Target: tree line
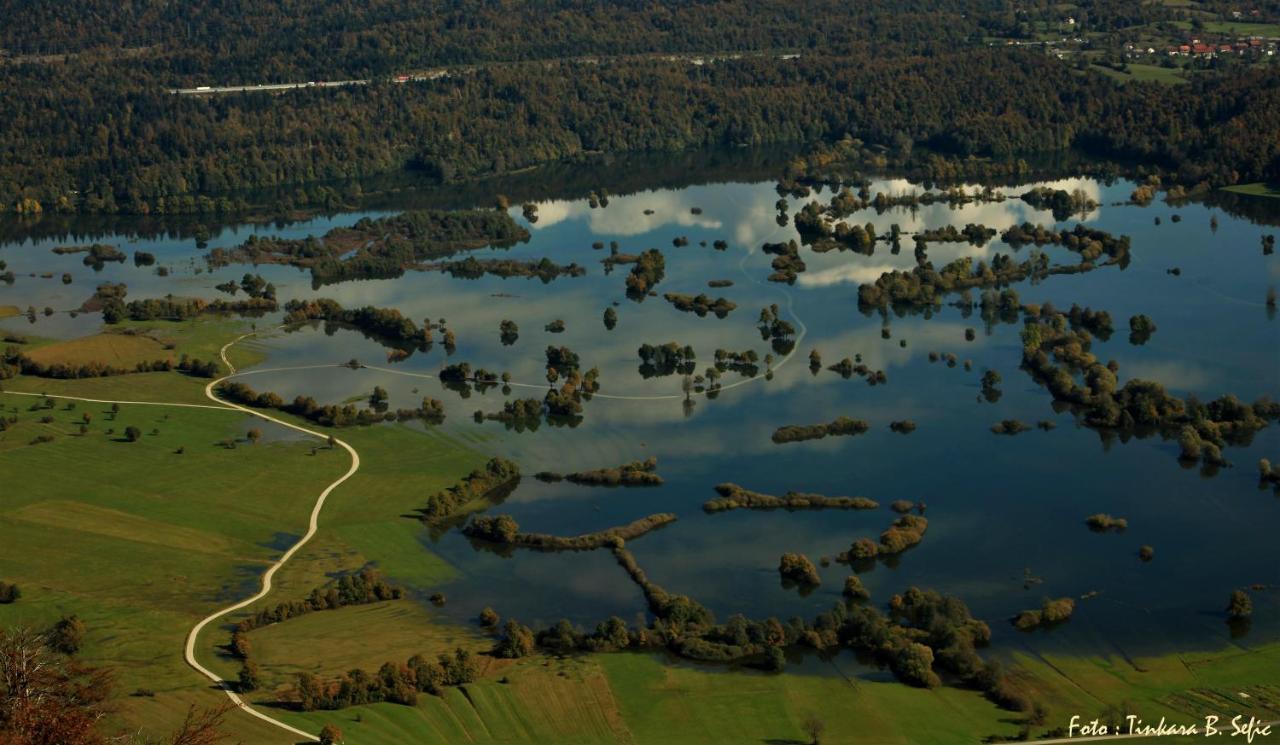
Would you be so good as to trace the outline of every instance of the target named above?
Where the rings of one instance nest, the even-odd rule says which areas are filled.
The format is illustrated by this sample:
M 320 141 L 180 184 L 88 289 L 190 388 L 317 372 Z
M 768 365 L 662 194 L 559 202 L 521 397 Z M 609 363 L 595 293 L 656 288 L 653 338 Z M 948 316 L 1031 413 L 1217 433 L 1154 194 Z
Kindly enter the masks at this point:
M 237 190 L 288 187 L 415 169 L 444 181 L 501 173 L 595 153 L 665 152 L 719 145 L 808 144 L 854 136 L 905 158 L 915 145 L 961 160 L 971 155 L 1007 159 L 1077 147 L 1095 156 L 1144 163 L 1180 182 L 1221 184 L 1280 177 L 1280 149 L 1271 124 L 1280 112 L 1280 71 L 1269 67 L 1195 78 L 1175 95 L 1156 84 L 1121 85 L 1098 76 L 1079 75 L 1038 50 L 939 45 L 927 56 L 903 54 L 911 45 L 892 38 L 835 53 L 821 48 L 792 60 L 750 56 L 703 65 L 639 57 L 591 64 L 568 61 L 489 67 L 430 82 L 297 90 L 278 96 L 177 97 L 165 92 L 167 73 L 99 57 L 60 64 L 21 62 L 0 65 L 0 83 L 8 93 L 0 105 L 0 145 L 10 155 L 0 167 L 0 204 L 5 210 L 154 213 L 196 210 L 202 199 L 235 207 L 226 195 Z

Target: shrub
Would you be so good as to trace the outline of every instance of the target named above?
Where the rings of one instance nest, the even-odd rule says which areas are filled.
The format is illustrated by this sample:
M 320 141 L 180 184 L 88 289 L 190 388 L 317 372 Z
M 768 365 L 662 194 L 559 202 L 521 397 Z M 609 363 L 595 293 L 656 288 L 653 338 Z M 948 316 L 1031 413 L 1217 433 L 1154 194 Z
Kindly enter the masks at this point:
M 1103 532 L 1112 530 L 1121 531 L 1127 529 L 1127 520 L 1123 518 L 1116 518 L 1104 513 L 1097 513 L 1086 518 L 1086 523 L 1090 529 L 1096 532 Z
M 65 616 L 58 621 L 51 630 L 48 636 L 48 644 L 53 649 L 68 655 L 73 655 L 80 650 L 86 629 L 84 623 L 74 614 L 69 616 Z
M 1252 601 L 1248 594 L 1242 590 L 1237 589 L 1231 593 L 1226 611 L 1229 619 L 1234 620 L 1241 620 L 1249 618 L 1253 612 L 1253 606 Z
M 535 639 L 532 630 L 515 620 L 510 620 L 505 624 L 503 636 L 494 650 L 495 655 L 502 658 L 514 659 L 524 657 L 532 654 L 535 648 Z
M 857 575 L 849 575 L 845 580 L 842 594 L 847 598 L 853 600 L 865 600 L 870 598 L 870 594 Z
M 779 566 L 779 572 L 783 580 L 790 581 L 805 586 L 816 586 L 821 583 L 821 579 L 814 564 L 803 554 L 787 553 L 781 556 Z
M 334 724 L 330 723 L 325 725 L 320 732 L 319 739 L 320 745 L 335 745 L 343 741 L 343 735 L 341 730 Z

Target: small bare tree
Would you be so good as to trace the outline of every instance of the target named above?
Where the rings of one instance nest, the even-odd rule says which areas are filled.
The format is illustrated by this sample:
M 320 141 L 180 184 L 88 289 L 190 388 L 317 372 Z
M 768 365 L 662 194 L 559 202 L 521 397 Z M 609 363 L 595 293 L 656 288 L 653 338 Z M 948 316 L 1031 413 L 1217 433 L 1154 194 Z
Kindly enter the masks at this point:
M 822 735 L 825 731 L 825 722 L 815 715 L 810 715 L 804 722 L 802 726 L 805 733 L 810 739 L 811 745 L 820 745 Z

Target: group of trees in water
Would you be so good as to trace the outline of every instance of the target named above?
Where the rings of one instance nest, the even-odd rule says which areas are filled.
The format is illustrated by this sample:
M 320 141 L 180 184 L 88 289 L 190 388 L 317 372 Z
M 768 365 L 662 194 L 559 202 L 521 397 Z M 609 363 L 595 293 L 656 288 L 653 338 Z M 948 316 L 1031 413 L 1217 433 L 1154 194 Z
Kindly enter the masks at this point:
M 323 321 L 329 324 L 348 327 L 358 330 L 367 337 L 396 348 L 425 351 L 435 342 L 432 333 L 433 324 L 427 319 L 421 328 L 395 308 L 380 308 L 373 306 L 345 309 L 336 301 L 324 297 L 309 300 L 297 299 L 288 301 L 284 307 L 286 324 L 293 325 L 314 321 Z M 446 330 L 443 340 L 446 347 L 452 346 L 452 333 Z
M 663 484 L 663 479 L 657 472 L 657 457 L 651 457 L 642 461 L 635 461 L 610 468 L 594 469 L 563 474 L 547 471 L 538 472 L 535 477 L 544 482 L 555 482 L 563 480 L 575 484 L 589 486 L 657 486 Z
M 443 403 L 434 398 L 424 397 L 419 408 L 390 410 L 385 405 L 385 398 L 379 399 L 376 389 L 369 408 L 358 408 L 353 404 L 320 404 L 311 396 L 299 395 L 291 402 L 287 402 L 274 392 L 257 392 L 246 384 L 236 381 L 224 381 L 215 389 L 219 396 L 229 401 L 255 408 L 272 409 L 295 415 L 326 427 L 341 427 L 357 425 L 370 425 L 385 421 L 406 421 L 416 419 L 437 425 L 444 421 L 445 413 Z
M 1001 238 L 1015 248 L 1028 243 L 1039 245 L 1058 244 L 1079 255 L 1079 264 L 1051 264 L 1048 255 L 1039 252 L 1021 263 L 1004 254 L 995 254 L 990 263 L 979 261 L 975 264 L 972 257 L 959 258 L 937 269 L 918 251 L 918 265 L 910 270 L 896 270 L 884 273 L 875 282 L 859 285 L 859 306 L 865 312 L 872 310 L 927 308 L 940 305 L 943 295 L 974 289 L 995 289 L 1029 278 L 1038 279 L 1057 274 L 1073 274 L 1091 271 L 1102 265 L 1116 265 L 1122 268 L 1128 265 L 1130 241 L 1127 236 L 1116 237 L 1104 231 L 1077 224 L 1074 229 L 1060 231 L 1025 224 L 1007 229 Z
M 635 520 L 628 524 L 577 536 L 565 537 L 539 533 L 520 532 L 518 523 L 508 515 L 483 515 L 475 517 L 462 529 L 463 534 L 476 541 L 496 544 L 499 549 L 517 547 L 548 551 L 586 551 L 619 545 L 676 521 L 677 517 L 671 513 L 657 513 Z
M 701 293 L 695 296 L 678 293 L 666 293 L 663 297 L 675 307 L 682 311 L 695 313 L 699 317 L 705 317 L 708 313 L 712 313 L 718 318 L 726 318 L 729 313 L 737 307 L 735 303 L 723 297 L 713 299 L 706 295 Z
M 659 345 L 642 344 L 638 351 L 638 355 L 641 361 L 639 372 L 645 378 L 674 375 L 672 374 L 692 375 L 696 368 L 696 353 L 689 344 L 682 346 L 674 341 Z
M 429 496 L 426 505 L 419 510 L 424 520 L 437 520 L 448 517 L 466 506 L 483 500 L 489 495 L 518 482 L 520 475 L 519 466 L 514 462 L 500 458 L 491 458 L 483 468 L 474 470 L 460 482 Z
M 932 688 L 941 684 L 940 670 L 984 691 L 990 698 L 1008 709 L 1028 711 L 1033 707 L 1028 697 L 1011 683 L 998 664 L 984 662 L 975 651 L 989 642 L 989 627 L 973 618 L 960 600 L 913 588 L 890 599 L 888 615 L 860 603 L 869 596 L 856 578 L 846 584 L 846 599 L 810 623 L 798 618 L 784 623 L 773 617 L 759 622 L 738 615 L 719 625 L 710 611 L 688 596 L 672 594 L 651 580 L 626 547 L 627 541 L 675 518 L 670 515 L 654 515 L 623 527 L 571 538 L 521 533 L 518 524 L 508 515 L 475 517 L 464 531 L 471 538 L 507 551 L 517 547 L 550 550 L 610 549 L 626 573 L 640 586 L 655 620 L 649 626 L 633 629 L 616 617 L 600 624 L 594 633 L 580 631 L 567 621 L 537 632 L 509 618 L 493 651 L 497 657 L 519 658 L 540 650 L 560 654 L 578 651 L 666 648 L 689 659 L 748 662 L 777 670 L 785 664 L 785 648 L 807 647 L 819 650 L 850 648 L 869 654 L 908 684 Z M 919 515 L 901 513 L 869 556 L 899 552 L 918 541 L 928 522 Z M 820 495 L 790 495 L 782 500 L 754 494 L 730 483 L 718 487 L 727 499 L 740 500 L 744 505 L 771 508 L 802 500 L 823 501 Z M 808 586 L 821 582 L 815 566 L 801 554 L 788 554 L 781 557 L 779 570 L 785 580 Z M 847 507 L 875 506 L 874 502 L 857 498 L 830 498 Z M 497 628 L 499 616 L 487 608 L 484 621 L 489 628 Z
M 663 254 L 657 249 L 649 249 L 639 254 L 632 262 L 624 262 L 617 260 L 617 256 L 610 256 L 616 260 L 610 263 L 632 263 L 632 267 L 626 279 L 626 292 L 628 297 L 634 300 L 642 300 L 665 276 L 665 260 Z
M 1073 411 L 1084 425 L 1096 430 L 1105 437 L 1142 437 L 1154 434 L 1177 441 L 1181 448 L 1180 460 L 1189 465 L 1201 462 L 1208 470 L 1227 465 L 1221 449 L 1232 443 L 1247 444 L 1255 433 L 1280 418 L 1280 404 L 1265 397 L 1249 405 L 1229 394 L 1205 403 L 1191 396 L 1185 399 L 1169 394 L 1159 382 L 1133 378 L 1121 385 L 1118 378 L 1119 365 L 1113 361 L 1103 364 L 1090 350 L 1093 335 L 1081 324 L 1072 324 L 1070 317 L 1048 305 L 1023 307 L 1026 317 L 1022 333 L 1022 366 L 1034 380 L 1046 388 L 1055 401 Z M 1083 313 L 1078 317 L 1083 321 L 1088 317 Z
M 1020 611 L 1012 620 L 1013 625 L 1020 630 L 1027 631 L 1038 628 L 1046 628 L 1064 622 L 1073 615 L 1075 608 L 1075 601 L 1071 598 L 1065 597 L 1056 599 L 1045 599 L 1040 609 Z
M 720 512 L 738 509 L 767 510 L 779 509 L 792 510 L 837 509 L 876 509 L 880 503 L 865 497 L 828 496 L 819 494 L 789 491 L 781 497 L 752 491 L 730 482 L 726 482 L 716 485 L 715 490 L 720 496 L 703 504 L 703 511 L 710 513 Z
M 902 514 L 880 535 L 878 543 L 868 538 L 860 538 L 854 541 L 850 548 L 836 557 L 841 561 L 856 565 L 873 562 L 877 557 L 885 557 L 899 554 L 920 543 L 928 526 L 928 521 L 923 515 L 911 514 Z
M 862 434 L 869 430 L 870 425 L 865 421 L 842 416 L 828 423 L 809 425 L 785 425 L 777 428 L 772 435 L 773 442 L 780 443 L 798 442 L 824 438 L 828 436 Z
M 460 252 L 489 246 L 507 247 L 529 239 L 530 234 L 503 210 L 414 210 L 379 218 L 363 218 L 350 227 L 334 228 L 321 237 L 311 236 L 300 239 L 250 236 L 244 243 L 230 249 L 214 248 L 205 257 L 211 269 L 234 264 L 282 264 L 309 269 L 315 286 L 355 279 L 400 277 L 408 269 L 437 269 L 458 276 L 475 278 L 487 272 L 505 276 L 540 276 L 547 282 L 562 273 L 578 276 L 584 271 L 575 265 L 560 267 L 545 259 L 541 262 L 518 262 L 497 260 L 449 262 L 439 261 Z

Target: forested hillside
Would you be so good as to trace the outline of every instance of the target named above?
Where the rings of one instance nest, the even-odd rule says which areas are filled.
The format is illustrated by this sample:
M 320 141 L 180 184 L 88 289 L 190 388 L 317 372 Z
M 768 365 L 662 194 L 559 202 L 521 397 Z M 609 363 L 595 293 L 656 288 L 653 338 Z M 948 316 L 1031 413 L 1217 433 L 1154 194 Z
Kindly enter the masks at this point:
M 0 30 L 9 58 L 0 68 L 0 211 L 168 213 L 235 210 L 234 190 L 307 184 L 414 169 L 448 182 L 603 152 L 670 151 L 720 145 L 801 144 L 852 136 L 881 149 L 893 161 L 922 148 L 949 156 L 1017 157 L 1075 147 L 1099 157 L 1142 162 L 1185 184 L 1280 180 L 1280 73 L 1274 64 L 1203 76 L 1176 91 L 1153 83 L 1124 85 L 1076 70 L 1035 48 L 990 46 L 979 38 L 1008 24 L 1002 3 L 965 0 L 937 3 L 858 3 L 719 0 L 699 3 L 461 2 L 434 9 L 426 4 L 286 2 L 108 3 L 93 0 L 56 4 L 3 0 L 0 15 L 25 19 Z M 169 86 L 336 79 L 368 75 L 370 85 L 209 96 L 174 96 Z M 395 84 L 391 73 L 451 65 L 449 77 Z M 742 52 L 742 57 L 693 64 L 685 53 Z

